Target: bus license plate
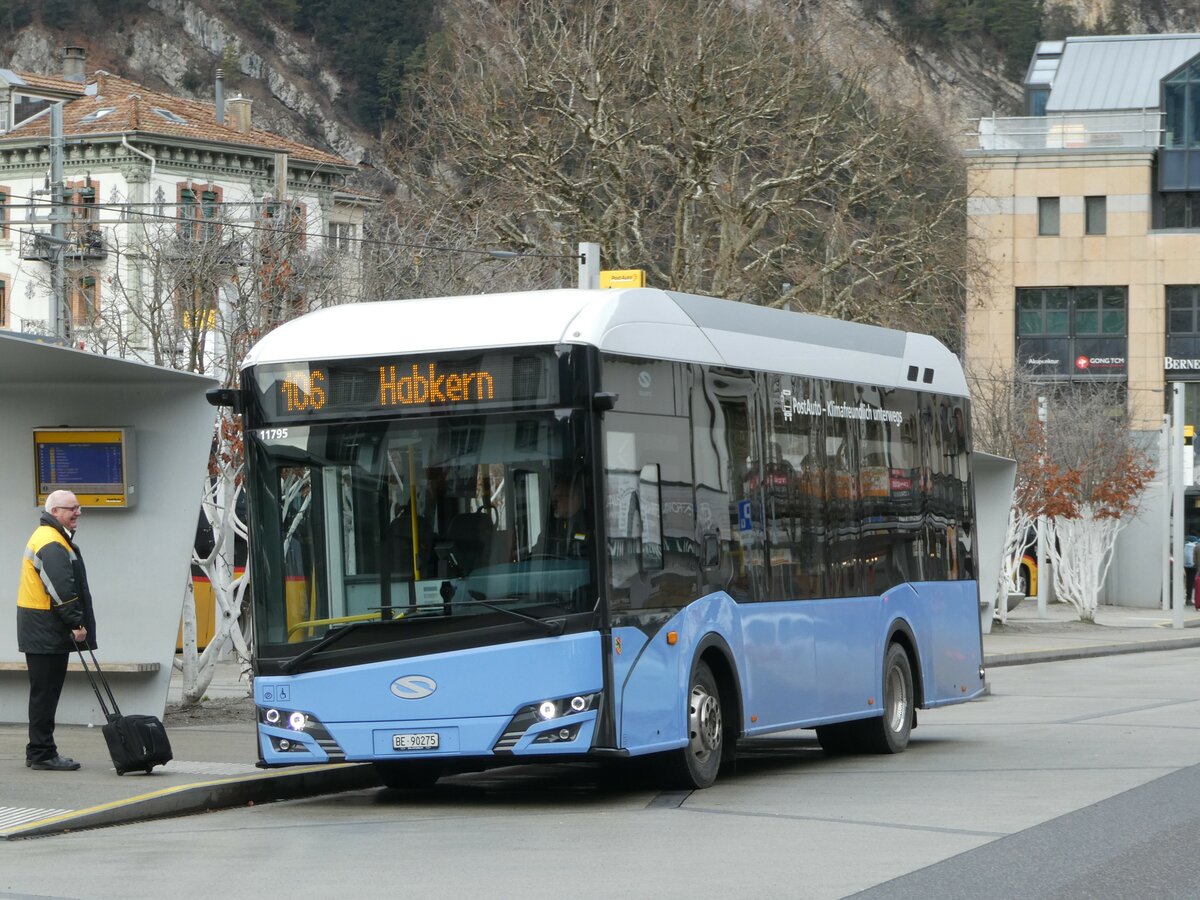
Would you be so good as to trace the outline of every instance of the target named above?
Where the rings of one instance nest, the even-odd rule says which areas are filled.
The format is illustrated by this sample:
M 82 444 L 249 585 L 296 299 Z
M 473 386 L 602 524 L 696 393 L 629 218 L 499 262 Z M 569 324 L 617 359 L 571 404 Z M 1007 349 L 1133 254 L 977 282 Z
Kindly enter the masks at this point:
M 393 734 L 393 750 L 436 750 L 439 746 L 439 735 L 435 733 L 419 733 L 415 734 Z

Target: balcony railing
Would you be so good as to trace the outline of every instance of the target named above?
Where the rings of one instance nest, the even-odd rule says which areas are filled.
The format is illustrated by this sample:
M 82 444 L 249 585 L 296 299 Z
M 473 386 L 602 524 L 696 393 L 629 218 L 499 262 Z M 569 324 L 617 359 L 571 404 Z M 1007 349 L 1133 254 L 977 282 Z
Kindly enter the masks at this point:
M 107 254 L 107 249 L 101 229 L 97 227 L 76 228 L 70 227 L 65 236 L 66 244 L 60 243 L 46 235 L 40 234 L 29 234 L 22 239 L 20 253 L 22 259 L 31 260 L 50 261 L 55 258 L 55 250 L 60 250 L 67 259 L 102 260 Z
M 1162 117 L 1158 109 L 1115 113 L 1057 113 L 1039 117 L 991 117 L 978 119 L 978 150 L 999 152 L 1012 151 L 1066 150 L 1086 149 L 1093 150 L 1122 150 L 1153 149 L 1161 146 L 1162 132 Z

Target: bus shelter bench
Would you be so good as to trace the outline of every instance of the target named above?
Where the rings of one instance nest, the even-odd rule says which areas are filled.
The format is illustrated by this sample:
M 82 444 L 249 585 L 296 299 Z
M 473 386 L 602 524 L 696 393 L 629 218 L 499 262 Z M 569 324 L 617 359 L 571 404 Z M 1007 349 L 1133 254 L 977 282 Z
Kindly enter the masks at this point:
M 157 662 L 116 662 L 104 660 L 100 663 L 105 673 L 152 674 L 160 671 L 161 665 Z M 24 660 L 16 661 L 0 661 L 0 672 L 27 672 L 27 665 Z M 82 666 L 78 660 L 72 660 L 68 665 L 68 672 L 83 672 Z

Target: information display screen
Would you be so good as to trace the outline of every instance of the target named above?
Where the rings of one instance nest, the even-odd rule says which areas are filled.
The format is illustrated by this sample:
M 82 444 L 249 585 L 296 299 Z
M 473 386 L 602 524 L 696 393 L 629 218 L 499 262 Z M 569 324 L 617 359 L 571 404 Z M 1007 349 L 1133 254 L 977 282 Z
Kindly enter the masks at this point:
M 552 349 L 540 349 L 433 356 L 383 357 L 265 365 L 254 370 L 253 381 L 260 409 L 266 421 L 286 422 L 388 415 L 530 407 L 559 402 L 559 361 Z
M 39 505 L 44 504 L 46 497 L 55 490 L 69 490 L 75 493 L 81 505 L 124 507 L 132 505 L 132 490 L 129 479 L 131 470 L 132 440 L 127 429 L 34 429 L 36 498 Z

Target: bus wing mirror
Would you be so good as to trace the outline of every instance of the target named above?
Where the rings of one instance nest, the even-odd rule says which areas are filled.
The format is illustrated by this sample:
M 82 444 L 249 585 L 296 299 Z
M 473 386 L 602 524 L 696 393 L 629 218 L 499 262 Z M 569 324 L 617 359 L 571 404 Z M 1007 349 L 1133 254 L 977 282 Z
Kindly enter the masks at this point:
M 236 411 L 239 407 L 239 390 L 232 388 L 210 388 L 206 393 L 206 399 L 213 407 L 228 407 L 232 408 Z
M 716 534 L 711 533 L 703 535 L 702 554 L 702 563 L 704 568 L 715 568 L 719 565 L 720 559 L 720 547 L 719 536 Z
M 609 392 L 596 392 L 592 398 L 592 409 L 597 412 L 605 412 L 613 409 L 619 396 L 618 394 Z

